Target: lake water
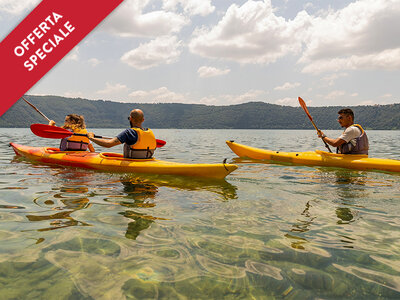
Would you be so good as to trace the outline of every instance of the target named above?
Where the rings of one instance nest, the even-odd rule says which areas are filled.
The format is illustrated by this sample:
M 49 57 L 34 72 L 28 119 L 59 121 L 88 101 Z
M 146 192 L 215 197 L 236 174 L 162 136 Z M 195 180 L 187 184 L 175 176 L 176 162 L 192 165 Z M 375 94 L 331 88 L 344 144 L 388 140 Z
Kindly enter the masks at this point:
M 57 146 L 59 141 L 38 138 L 27 129 L 0 129 L 0 299 L 317 299 L 400 299 L 400 174 L 272 164 L 264 162 L 237 158 L 224 143 L 226 139 L 257 147 L 285 151 L 304 151 L 324 148 L 314 131 L 266 130 L 188 130 L 154 129 L 157 138 L 167 140 L 167 145 L 156 151 L 156 158 L 181 162 L 211 163 L 220 162 L 226 158 L 240 167 L 224 180 L 214 181 L 164 176 L 123 175 L 36 164 L 16 158 L 8 145 L 10 141 L 28 145 Z M 400 159 L 400 131 L 368 131 L 371 147 L 370 156 Z M 114 136 L 121 131 L 117 129 L 96 129 L 96 134 Z M 326 131 L 328 136 L 337 136 L 341 131 Z M 112 151 L 123 151 L 119 146 Z

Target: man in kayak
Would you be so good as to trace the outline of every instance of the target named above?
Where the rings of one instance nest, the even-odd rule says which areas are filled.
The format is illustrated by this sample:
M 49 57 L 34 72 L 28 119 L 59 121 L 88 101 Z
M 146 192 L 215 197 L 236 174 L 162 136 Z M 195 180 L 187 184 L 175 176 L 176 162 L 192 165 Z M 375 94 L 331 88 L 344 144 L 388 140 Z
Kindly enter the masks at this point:
M 354 123 L 354 114 L 352 110 L 348 108 L 339 110 L 338 121 L 341 127 L 345 128 L 344 132 L 336 139 L 329 138 L 321 131 L 318 132 L 318 136 L 324 141 L 328 144 L 334 147 L 337 147 L 337 153 L 346 154 L 364 154 L 368 155 L 369 144 L 367 136 L 363 128 L 359 125 Z
M 144 159 L 152 157 L 156 148 L 156 140 L 152 130 L 147 128 L 145 130 L 142 126 L 144 119 L 144 115 L 142 110 L 138 109 L 135 109 L 130 112 L 130 116 L 128 118 L 130 122 L 131 128 L 125 130 L 112 139 L 108 139 L 94 138 L 94 133 L 90 132 L 89 131 L 88 136 L 89 140 L 101 146 L 108 148 L 121 144 L 124 144 L 124 157 L 127 158 Z

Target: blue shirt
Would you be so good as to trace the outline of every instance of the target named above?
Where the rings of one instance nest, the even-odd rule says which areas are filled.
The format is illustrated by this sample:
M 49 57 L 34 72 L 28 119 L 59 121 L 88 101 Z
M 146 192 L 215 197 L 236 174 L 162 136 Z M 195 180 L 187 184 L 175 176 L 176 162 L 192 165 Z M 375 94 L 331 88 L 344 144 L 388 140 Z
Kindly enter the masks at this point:
M 129 145 L 132 145 L 136 143 L 138 139 L 138 135 L 136 131 L 130 128 L 125 130 L 124 131 L 117 135 L 118 140 L 123 144 L 125 143 Z

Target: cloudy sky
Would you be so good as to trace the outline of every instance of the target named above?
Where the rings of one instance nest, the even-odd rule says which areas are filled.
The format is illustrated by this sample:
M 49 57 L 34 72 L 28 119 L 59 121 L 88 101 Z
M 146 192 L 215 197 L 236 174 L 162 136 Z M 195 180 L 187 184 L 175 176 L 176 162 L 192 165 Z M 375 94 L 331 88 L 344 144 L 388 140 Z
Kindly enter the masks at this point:
M 302 1 L 298 0 L 231 1 L 225 0 L 125 0 L 115 11 L 39 82 L 28 93 L 39 95 L 55 95 L 126 102 L 161 103 L 192 103 L 214 105 L 226 105 L 257 101 L 286 105 L 298 105 L 296 97 L 300 96 L 312 106 L 379 104 L 400 103 L 400 0 L 333 0 Z M 41 1 L 35 0 L 0 0 L 0 36 L 1 40 Z

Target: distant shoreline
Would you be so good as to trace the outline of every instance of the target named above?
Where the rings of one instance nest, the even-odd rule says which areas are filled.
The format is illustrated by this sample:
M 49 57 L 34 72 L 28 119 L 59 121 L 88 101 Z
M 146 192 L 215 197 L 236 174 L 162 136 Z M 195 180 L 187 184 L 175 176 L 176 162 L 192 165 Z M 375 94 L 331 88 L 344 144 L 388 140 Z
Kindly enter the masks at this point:
M 89 128 L 128 128 L 127 116 L 132 108 L 141 108 L 145 114 L 145 127 L 163 129 L 247 129 L 256 130 L 260 129 L 277 130 L 315 130 L 301 107 L 284 106 L 262 102 L 250 102 L 236 105 L 220 106 L 210 106 L 199 104 L 164 103 L 154 104 L 132 103 L 123 103 L 99 100 L 90 100 L 78 98 L 70 98 L 55 96 L 24 96 L 49 118 L 54 120 L 58 124 L 62 124 L 66 115 L 72 113 L 82 114 L 85 118 L 86 124 Z M 400 103 L 383 105 L 350 106 L 355 114 L 355 123 L 361 124 L 365 130 L 400 130 Z M 47 121 L 32 108 L 23 101 L 19 101 L 0 118 L 0 128 L 25 128 L 34 123 L 47 123 Z M 308 107 L 309 111 L 318 127 L 323 130 L 340 130 L 337 120 L 337 112 L 342 106 L 330 106 L 328 107 Z

